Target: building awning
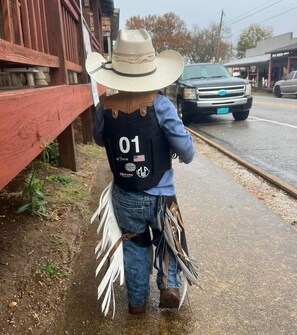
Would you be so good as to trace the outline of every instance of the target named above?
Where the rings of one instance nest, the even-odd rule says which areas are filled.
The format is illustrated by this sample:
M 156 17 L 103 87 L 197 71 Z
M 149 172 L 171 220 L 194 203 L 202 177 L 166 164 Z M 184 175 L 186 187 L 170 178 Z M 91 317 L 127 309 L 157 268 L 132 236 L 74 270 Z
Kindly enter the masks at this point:
M 250 57 L 248 57 L 240 59 L 235 60 L 224 64 L 224 66 L 229 67 L 236 67 L 254 65 L 258 65 L 269 62 L 271 56 L 269 55 L 271 54 L 263 54 L 265 55 L 261 55 Z
M 296 43 L 294 44 L 293 44 L 280 48 L 272 50 L 266 53 L 273 54 L 282 53 L 286 52 L 297 51 L 297 43 Z

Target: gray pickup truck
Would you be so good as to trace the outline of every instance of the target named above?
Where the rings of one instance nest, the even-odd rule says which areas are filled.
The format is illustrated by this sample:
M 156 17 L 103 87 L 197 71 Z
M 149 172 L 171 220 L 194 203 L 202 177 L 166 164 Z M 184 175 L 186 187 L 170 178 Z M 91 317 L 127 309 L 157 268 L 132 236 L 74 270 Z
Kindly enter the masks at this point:
M 233 77 L 223 65 L 212 63 L 197 63 L 193 64 L 185 65 L 183 73 L 177 81 L 163 90 L 163 94 L 169 98 L 172 102 L 176 104 L 180 118 L 182 119 L 184 124 L 190 123 L 192 119 L 204 115 L 210 115 L 214 114 L 218 115 L 231 113 L 236 121 L 244 120 L 248 117 L 250 109 L 252 105 L 251 85 L 247 80 L 240 78 Z

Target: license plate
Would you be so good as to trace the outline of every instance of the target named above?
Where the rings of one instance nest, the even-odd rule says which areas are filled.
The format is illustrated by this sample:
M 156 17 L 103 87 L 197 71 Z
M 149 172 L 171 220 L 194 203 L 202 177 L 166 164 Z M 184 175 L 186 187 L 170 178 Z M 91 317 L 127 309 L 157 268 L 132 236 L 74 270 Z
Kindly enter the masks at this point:
M 229 112 L 229 108 L 227 107 L 223 108 L 218 108 L 217 110 L 217 114 L 228 114 Z

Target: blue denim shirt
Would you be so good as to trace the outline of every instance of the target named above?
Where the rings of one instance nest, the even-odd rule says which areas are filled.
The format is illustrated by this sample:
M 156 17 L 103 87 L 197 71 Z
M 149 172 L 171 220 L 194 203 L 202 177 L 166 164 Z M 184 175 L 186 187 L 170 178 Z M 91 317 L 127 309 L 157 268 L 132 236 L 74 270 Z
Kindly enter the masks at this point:
M 187 164 L 191 162 L 195 154 L 195 150 L 191 136 L 188 131 L 186 131 L 182 122 L 178 116 L 174 105 L 165 97 L 159 94 L 157 94 L 155 98 L 154 105 L 158 121 L 160 126 L 163 130 L 170 145 L 173 154 L 176 154 L 179 158 L 180 162 L 183 162 Z M 175 191 L 173 179 L 173 169 L 172 169 L 166 171 L 158 185 L 144 192 L 153 195 L 161 195 L 170 196 L 175 195 Z M 102 106 L 96 114 L 95 125 L 93 132 L 93 136 L 96 143 L 100 146 L 104 146 L 103 137 L 102 139 L 104 125 L 103 114 L 103 109 Z

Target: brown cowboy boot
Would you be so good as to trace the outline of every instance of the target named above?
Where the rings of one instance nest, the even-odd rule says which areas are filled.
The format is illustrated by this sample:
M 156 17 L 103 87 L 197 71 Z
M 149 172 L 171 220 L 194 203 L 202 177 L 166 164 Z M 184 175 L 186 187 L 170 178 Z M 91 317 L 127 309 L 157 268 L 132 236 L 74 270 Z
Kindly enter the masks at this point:
M 159 308 L 177 308 L 179 307 L 180 299 L 179 289 L 177 288 L 169 288 L 165 289 L 161 289 L 160 294 L 160 299 Z
M 129 304 L 128 308 L 129 314 L 142 314 L 146 312 L 146 305 L 135 307 L 133 307 L 133 306 Z

